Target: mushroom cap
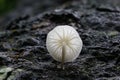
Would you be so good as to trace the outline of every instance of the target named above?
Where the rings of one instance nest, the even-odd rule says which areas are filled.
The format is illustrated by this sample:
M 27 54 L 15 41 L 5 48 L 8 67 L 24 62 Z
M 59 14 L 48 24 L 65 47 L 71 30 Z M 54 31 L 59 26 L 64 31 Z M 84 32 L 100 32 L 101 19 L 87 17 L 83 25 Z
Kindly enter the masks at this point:
M 57 26 L 52 30 L 48 33 L 46 42 L 46 46 L 48 50 L 48 51 L 53 58 L 54 59 L 57 61 L 61 62 L 62 60 L 62 50 L 63 48 L 62 49 L 63 45 L 65 49 L 65 57 L 64 62 L 71 62 L 75 60 L 79 55 L 81 51 L 82 47 L 83 44 L 81 39 L 78 33 L 73 27 L 66 25 L 60 25 L 62 26 Z

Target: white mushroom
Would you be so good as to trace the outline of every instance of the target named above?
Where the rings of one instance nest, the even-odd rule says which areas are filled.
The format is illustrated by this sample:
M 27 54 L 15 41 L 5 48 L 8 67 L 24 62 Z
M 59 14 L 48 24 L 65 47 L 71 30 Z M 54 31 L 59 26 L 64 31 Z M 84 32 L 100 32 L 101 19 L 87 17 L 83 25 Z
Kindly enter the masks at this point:
M 57 61 L 62 62 L 62 67 L 63 65 L 63 63 L 66 62 L 71 62 L 75 60 L 79 55 L 81 51 L 82 47 L 83 44 L 81 39 L 78 33 L 73 27 L 66 25 L 60 25 L 62 26 L 57 26 L 52 30 L 48 33 L 47 37 L 46 44 L 48 51 L 53 58 Z

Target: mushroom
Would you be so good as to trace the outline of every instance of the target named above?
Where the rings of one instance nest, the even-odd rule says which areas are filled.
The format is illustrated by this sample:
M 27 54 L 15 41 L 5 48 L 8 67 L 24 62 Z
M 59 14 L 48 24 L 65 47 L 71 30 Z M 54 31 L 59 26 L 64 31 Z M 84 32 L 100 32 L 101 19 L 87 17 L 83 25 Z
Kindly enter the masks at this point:
M 61 68 L 64 69 L 64 66 L 63 66 L 65 62 L 71 62 L 75 60 L 79 55 L 81 51 L 83 44 L 83 43 L 78 33 L 73 27 L 66 25 L 59 25 L 61 26 L 57 26 L 52 30 L 48 33 L 46 42 L 46 46 L 48 50 L 48 51 L 53 58 L 54 59 L 57 61 L 61 62 Z

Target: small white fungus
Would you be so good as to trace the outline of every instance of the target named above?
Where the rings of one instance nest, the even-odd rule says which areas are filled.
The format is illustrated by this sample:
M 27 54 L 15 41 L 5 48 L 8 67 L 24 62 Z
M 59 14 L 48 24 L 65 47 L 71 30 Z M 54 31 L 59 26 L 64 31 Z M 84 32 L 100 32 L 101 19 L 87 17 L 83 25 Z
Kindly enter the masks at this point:
M 75 60 L 79 55 L 81 51 L 82 47 L 83 44 L 81 39 L 78 33 L 73 27 L 66 25 L 60 25 L 62 26 L 57 26 L 52 30 L 48 33 L 47 37 L 46 44 L 48 51 L 52 57 L 56 60 L 60 62 L 71 62 Z

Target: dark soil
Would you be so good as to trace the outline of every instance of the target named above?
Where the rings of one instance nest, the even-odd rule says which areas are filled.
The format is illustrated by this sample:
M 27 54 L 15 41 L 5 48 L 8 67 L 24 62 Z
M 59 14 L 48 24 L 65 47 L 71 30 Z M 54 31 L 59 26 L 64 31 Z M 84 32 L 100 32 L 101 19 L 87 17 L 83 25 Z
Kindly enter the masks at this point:
M 4 22 L 9 24 L 5 25 L 4 28 L 2 26 L 0 33 L 0 65 L 3 66 L 9 66 L 14 68 L 15 69 L 23 69 L 23 71 L 16 75 L 15 76 L 14 80 L 120 80 L 120 25 L 120 0 L 72 0 L 65 1 L 67 2 L 62 1 L 62 2 L 52 0 L 54 1 L 50 3 L 52 4 L 57 3 L 56 5 L 51 5 L 46 8 L 46 10 L 40 11 L 37 9 L 33 7 L 33 12 L 30 13 L 33 15 L 26 15 L 21 14 L 21 17 L 15 16 L 16 19 Z M 57 25 L 70 25 L 74 27 L 78 31 L 80 36 L 81 36 L 84 45 L 81 53 L 77 59 L 73 62 L 69 63 L 65 63 L 65 70 L 56 67 L 60 63 L 54 60 L 53 59 L 49 54 L 47 50 L 45 45 L 47 33 Z M 19 13 L 15 10 L 17 15 Z M 48 1 L 50 0 L 46 0 L 44 1 Z M 39 11 L 35 11 L 35 10 L 35 9 Z M 27 9 L 26 6 L 25 9 Z M 9 76 L 6 77 L 9 78 Z

